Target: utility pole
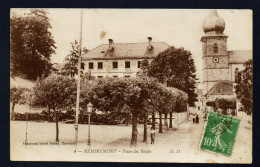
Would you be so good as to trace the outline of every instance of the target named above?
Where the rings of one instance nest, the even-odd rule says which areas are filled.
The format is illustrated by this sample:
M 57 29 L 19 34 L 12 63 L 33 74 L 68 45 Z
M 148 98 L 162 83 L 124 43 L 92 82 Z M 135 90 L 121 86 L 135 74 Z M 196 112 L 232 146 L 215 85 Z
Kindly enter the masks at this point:
M 77 88 L 77 93 L 76 110 L 76 115 L 74 127 L 75 129 L 75 152 L 77 148 L 78 138 L 78 122 L 79 112 L 80 90 L 80 82 L 81 66 L 81 58 L 82 42 L 82 29 L 83 13 L 83 9 L 81 10 L 80 23 L 80 35 L 79 46 L 79 50 L 78 67 L 78 71 Z

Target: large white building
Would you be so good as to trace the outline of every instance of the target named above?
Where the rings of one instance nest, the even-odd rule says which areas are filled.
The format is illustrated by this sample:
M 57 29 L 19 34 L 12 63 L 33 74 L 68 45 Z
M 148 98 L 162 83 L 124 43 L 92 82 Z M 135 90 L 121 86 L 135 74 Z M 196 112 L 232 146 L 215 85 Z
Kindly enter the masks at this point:
M 154 58 L 161 52 L 168 48 L 170 46 L 163 42 L 152 42 L 152 37 L 148 37 L 148 42 L 138 43 L 114 43 L 112 39 L 109 39 L 109 43 L 101 45 L 97 47 L 82 55 L 82 61 L 84 64 L 84 73 L 91 72 L 91 76 L 100 78 L 105 77 L 132 77 L 136 76 L 136 74 L 140 69 L 142 60 L 147 59 L 150 61 Z

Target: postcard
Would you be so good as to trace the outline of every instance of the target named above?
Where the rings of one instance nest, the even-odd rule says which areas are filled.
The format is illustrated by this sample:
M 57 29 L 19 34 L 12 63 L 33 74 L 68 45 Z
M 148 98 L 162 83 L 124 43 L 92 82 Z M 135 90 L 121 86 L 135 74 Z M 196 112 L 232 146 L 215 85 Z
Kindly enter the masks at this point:
M 59 161 L 82 162 L 150 162 L 173 163 L 219 163 L 252 164 L 252 116 L 253 90 L 252 10 L 224 9 L 94 9 L 12 8 L 10 13 L 10 161 Z

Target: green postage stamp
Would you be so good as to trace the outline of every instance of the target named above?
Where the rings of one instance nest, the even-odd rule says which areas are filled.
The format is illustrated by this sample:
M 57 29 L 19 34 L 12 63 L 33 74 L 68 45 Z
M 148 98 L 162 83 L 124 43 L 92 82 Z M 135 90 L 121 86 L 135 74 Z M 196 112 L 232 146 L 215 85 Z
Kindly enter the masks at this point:
M 240 121 L 239 119 L 224 115 L 223 115 L 216 113 L 210 112 L 208 118 L 208 119 L 203 135 L 200 145 L 200 149 L 203 150 L 212 152 L 222 154 L 226 156 L 231 156 L 234 144 Z

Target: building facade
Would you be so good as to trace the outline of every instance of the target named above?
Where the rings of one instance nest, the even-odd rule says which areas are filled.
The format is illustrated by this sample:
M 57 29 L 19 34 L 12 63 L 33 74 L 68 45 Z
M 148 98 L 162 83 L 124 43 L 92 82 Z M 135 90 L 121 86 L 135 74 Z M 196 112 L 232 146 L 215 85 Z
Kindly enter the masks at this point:
M 152 37 L 148 37 L 148 42 L 138 43 L 114 43 L 112 39 L 109 39 L 109 43 L 101 45 L 97 47 L 82 55 L 82 61 L 84 64 L 84 73 L 90 72 L 92 76 L 99 78 L 108 77 L 135 77 L 137 72 L 140 71 L 141 65 L 141 61 L 145 59 L 149 61 L 156 57 L 159 53 L 163 51 L 169 47 L 169 45 L 163 42 L 152 42 Z
M 233 51 L 228 51 L 227 44 L 228 36 L 223 33 L 225 29 L 225 22 L 223 18 L 219 16 L 217 10 L 212 10 L 209 15 L 204 21 L 202 27 L 205 34 L 201 37 L 203 56 L 203 95 L 206 101 L 212 101 L 218 98 L 234 98 L 236 97 L 234 88 L 235 84 L 235 76 L 236 72 L 244 69 L 244 64 L 247 60 L 252 59 L 252 50 L 244 51 L 237 50 Z

